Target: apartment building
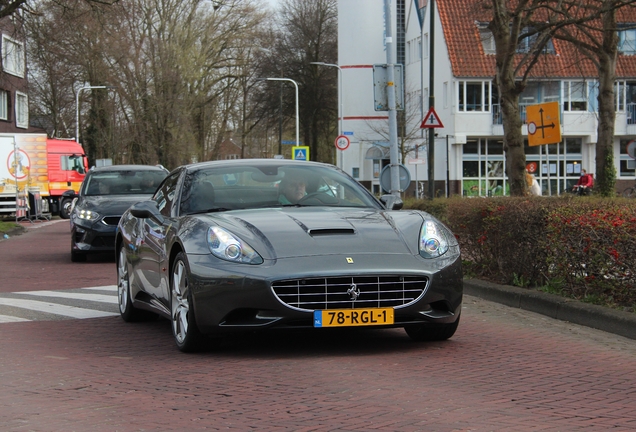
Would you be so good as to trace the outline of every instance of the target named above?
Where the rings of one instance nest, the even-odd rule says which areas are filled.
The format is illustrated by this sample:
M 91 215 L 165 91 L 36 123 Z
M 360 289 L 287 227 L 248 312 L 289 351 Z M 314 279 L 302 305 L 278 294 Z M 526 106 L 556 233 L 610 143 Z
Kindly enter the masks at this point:
M 17 17 L 9 16 L 0 20 L 0 50 L 1 56 L 0 85 L 0 133 L 25 133 L 30 132 L 29 127 L 29 105 L 25 39 Z
M 400 128 L 398 140 L 404 149 L 402 163 L 408 170 L 411 181 L 406 193 L 411 196 L 417 194 L 416 183 L 427 182 L 427 132 L 419 127 L 429 108 L 429 89 L 431 62 L 434 75 L 435 110 L 444 127 L 436 129 L 434 173 L 436 195 L 490 196 L 507 194 L 509 190 L 505 173 L 504 135 L 497 88 L 493 82 L 495 71 L 494 41 L 487 26 L 490 17 L 471 0 L 447 0 L 435 2 L 432 26 L 428 0 L 392 0 L 390 11 L 395 63 L 404 66 L 403 102 L 405 126 Z M 597 106 L 598 85 L 596 69 L 569 45 L 554 39 L 548 46 L 538 65 L 533 69 L 529 84 L 520 96 L 521 113 L 523 121 L 527 105 L 558 101 L 561 121 L 562 143 L 525 148 L 528 170 L 536 176 L 545 195 L 561 194 L 577 181 L 582 169 L 594 174 L 598 119 Z M 339 59 L 343 80 L 343 129 L 352 142 L 349 148 L 341 153 L 340 166 L 375 192 L 380 192 L 380 173 L 389 161 L 388 116 L 386 111 L 376 111 L 373 66 L 386 63 L 384 0 L 339 0 Z M 636 173 L 636 163 L 627 152 L 628 145 L 636 138 L 636 31 L 632 28 L 636 22 L 636 14 L 620 13 L 619 18 L 624 28 L 619 31 L 620 40 L 616 87 L 616 118 L 614 148 L 618 191 L 632 184 Z M 518 51 L 521 56 L 528 47 L 518 46 Z M 431 53 L 431 39 L 435 42 Z M 527 125 L 522 131 L 527 136 Z

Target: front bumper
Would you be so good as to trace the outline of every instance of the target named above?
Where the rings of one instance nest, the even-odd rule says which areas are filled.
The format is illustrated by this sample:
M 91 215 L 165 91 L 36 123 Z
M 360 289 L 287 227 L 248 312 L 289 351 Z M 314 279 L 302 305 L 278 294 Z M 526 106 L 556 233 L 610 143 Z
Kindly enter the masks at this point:
M 193 306 L 198 327 L 203 333 L 214 334 L 270 328 L 302 328 L 313 327 L 313 310 L 342 308 L 343 302 L 325 303 L 314 308 L 285 300 L 277 295 L 272 285 L 281 281 L 333 280 L 352 279 L 353 281 L 386 278 L 394 279 L 402 277 L 426 281 L 425 286 L 415 299 L 390 304 L 394 309 L 394 324 L 387 327 L 401 327 L 411 324 L 434 323 L 453 323 L 459 318 L 463 291 L 463 279 L 460 258 L 448 263 L 437 260 L 424 260 L 417 256 L 387 256 L 375 254 L 353 257 L 353 265 L 346 264 L 349 257 L 338 255 L 281 259 L 255 266 L 219 263 L 216 259 L 213 268 L 210 256 L 189 256 L 190 284 L 193 294 Z M 358 303 L 345 300 L 344 304 L 352 308 L 385 306 L 389 304 Z M 350 286 L 342 285 L 342 295 L 348 299 L 347 292 Z M 365 298 L 363 293 L 367 288 L 363 285 L 361 299 Z
M 85 221 L 74 216 L 71 225 L 71 247 L 74 252 L 90 253 L 105 252 L 112 252 L 115 248 L 115 239 L 117 224 L 108 223 L 109 220 L 118 221 L 118 217 L 110 217 L 110 219 L 102 218 L 95 221 Z

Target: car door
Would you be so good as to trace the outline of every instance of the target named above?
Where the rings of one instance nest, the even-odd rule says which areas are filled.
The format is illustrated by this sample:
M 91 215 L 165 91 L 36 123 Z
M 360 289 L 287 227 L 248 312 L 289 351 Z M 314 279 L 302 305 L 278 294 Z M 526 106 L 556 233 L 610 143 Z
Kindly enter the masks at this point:
M 166 178 L 152 199 L 164 218 L 163 223 L 154 218 L 147 218 L 142 220 L 140 236 L 142 240 L 139 249 L 140 262 L 138 266 L 140 277 L 144 278 L 147 293 L 166 306 L 169 299 L 169 280 L 166 276 L 168 272 L 168 254 L 166 240 L 167 231 L 173 220 L 172 215 L 172 208 L 176 200 L 177 187 L 180 171 Z

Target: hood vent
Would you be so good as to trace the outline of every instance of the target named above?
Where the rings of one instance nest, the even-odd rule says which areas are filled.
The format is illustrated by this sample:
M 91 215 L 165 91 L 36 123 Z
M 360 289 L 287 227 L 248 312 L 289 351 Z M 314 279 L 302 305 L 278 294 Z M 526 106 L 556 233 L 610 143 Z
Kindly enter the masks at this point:
M 307 231 L 310 236 L 314 237 L 318 236 L 339 235 L 351 235 L 355 234 L 355 230 L 351 228 L 327 228 L 325 229 L 310 229 Z

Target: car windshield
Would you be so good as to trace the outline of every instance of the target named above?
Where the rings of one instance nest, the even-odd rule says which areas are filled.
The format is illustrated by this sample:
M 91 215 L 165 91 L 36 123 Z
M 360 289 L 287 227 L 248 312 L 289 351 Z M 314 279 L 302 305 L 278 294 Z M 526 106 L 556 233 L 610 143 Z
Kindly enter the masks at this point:
M 161 170 L 145 171 L 136 171 L 129 170 L 125 171 L 108 171 L 91 173 L 85 180 L 83 187 L 83 191 L 84 195 L 123 195 L 146 194 L 153 194 L 162 180 L 166 177 L 167 173 Z
M 243 209 L 288 206 L 292 207 L 315 206 L 373 208 L 380 208 L 379 204 L 365 188 L 353 179 L 336 169 L 319 165 L 288 165 L 257 164 L 249 166 L 242 165 L 209 167 L 197 170 L 186 177 L 181 198 L 181 212 L 185 214 Z

